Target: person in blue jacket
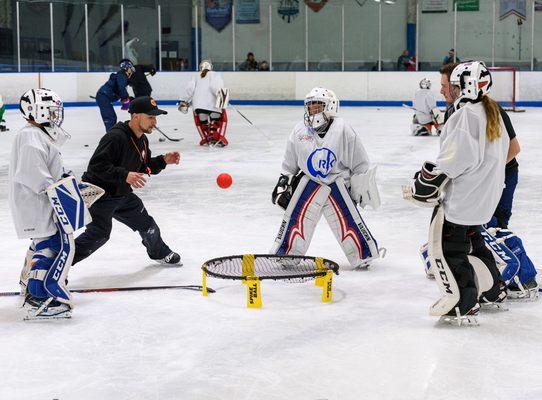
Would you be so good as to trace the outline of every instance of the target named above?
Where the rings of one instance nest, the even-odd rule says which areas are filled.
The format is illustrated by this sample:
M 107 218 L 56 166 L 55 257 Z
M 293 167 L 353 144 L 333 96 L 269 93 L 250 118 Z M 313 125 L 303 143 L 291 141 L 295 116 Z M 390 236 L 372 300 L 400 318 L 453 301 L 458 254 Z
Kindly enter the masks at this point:
M 117 116 L 113 107 L 113 103 L 121 99 L 121 110 L 128 110 L 130 102 L 130 97 L 127 91 L 128 81 L 131 76 L 135 72 L 135 68 L 132 62 L 128 59 L 124 59 L 119 63 L 120 71 L 111 74 L 107 82 L 101 86 L 96 95 L 96 102 L 100 109 L 101 116 L 107 132 L 117 123 Z

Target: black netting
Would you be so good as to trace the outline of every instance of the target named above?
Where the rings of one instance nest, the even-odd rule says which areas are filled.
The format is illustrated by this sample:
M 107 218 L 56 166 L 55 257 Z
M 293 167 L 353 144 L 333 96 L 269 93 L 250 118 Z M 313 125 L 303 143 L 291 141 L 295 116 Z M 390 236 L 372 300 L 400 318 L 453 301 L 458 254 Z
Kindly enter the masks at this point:
M 259 255 L 254 255 L 254 275 L 258 277 L 262 280 L 266 279 L 302 281 L 325 275 L 329 269 L 338 275 L 339 267 L 335 262 L 323 258 L 324 270 L 318 270 L 315 257 L 297 256 L 279 256 L 273 255 L 261 254 Z M 235 279 L 239 280 L 244 279 L 245 275 L 243 271 L 243 255 L 236 255 L 213 259 L 208 261 L 203 264 L 202 269 L 210 276 L 225 279 Z

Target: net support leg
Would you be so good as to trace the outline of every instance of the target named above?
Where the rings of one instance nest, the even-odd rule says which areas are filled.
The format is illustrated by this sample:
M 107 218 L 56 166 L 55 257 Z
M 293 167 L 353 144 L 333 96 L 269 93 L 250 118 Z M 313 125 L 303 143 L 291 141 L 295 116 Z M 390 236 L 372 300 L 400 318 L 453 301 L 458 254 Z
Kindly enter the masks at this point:
M 315 257 L 316 268 L 317 272 L 322 272 L 326 270 L 326 269 L 324 265 L 323 259 L 319 257 L 317 257 L 316 259 Z M 315 279 L 315 285 L 321 287 L 325 286 L 324 285 L 325 276 L 323 275 L 321 276 L 317 276 Z
M 322 292 L 322 302 L 331 302 L 333 297 L 332 290 L 332 286 L 333 272 L 329 269 L 324 277 L 322 277 L 323 281 Z
M 260 279 L 256 276 L 247 276 L 243 282 L 247 288 L 247 308 L 261 308 L 262 306 L 261 290 L 260 283 Z
M 207 278 L 206 273 L 204 269 L 202 272 L 202 295 L 206 297 L 208 295 L 207 287 L 206 276 Z

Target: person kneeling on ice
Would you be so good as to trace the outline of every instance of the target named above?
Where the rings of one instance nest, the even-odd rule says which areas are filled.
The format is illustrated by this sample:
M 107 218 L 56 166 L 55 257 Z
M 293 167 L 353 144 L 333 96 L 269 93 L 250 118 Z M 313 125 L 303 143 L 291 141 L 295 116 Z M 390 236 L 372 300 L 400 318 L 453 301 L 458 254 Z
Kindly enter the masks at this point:
M 435 97 L 430 90 L 431 82 L 429 79 L 425 78 L 419 82 L 419 89 L 416 90 L 413 102 L 413 109 L 415 112 L 411 127 L 412 136 L 426 136 L 431 135 L 432 128 L 434 125 L 437 135 L 440 135 L 441 126 L 443 122 L 443 117 L 438 107 L 437 106 Z
M 271 252 L 278 255 L 304 255 L 309 247 L 316 225 L 323 214 L 347 257 L 350 264 L 354 267 L 367 267 L 371 261 L 379 257 L 380 252 L 376 242 L 363 220 L 356 206 L 358 203 L 362 208 L 369 204 L 375 209 L 381 204 L 375 179 L 376 167 L 370 168 L 369 159 L 361 141 L 361 137 L 341 118 L 337 116 L 339 108 L 339 99 L 332 91 L 321 87 L 316 87 L 309 92 L 304 103 L 304 120 L 296 125 L 289 137 L 282 166 L 283 171 L 272 194 L 272 202 L 285 209 L 285 214 Z
M 27 313 L 24 319 L 70 318 L 72 306 L 71 294 L 66 286 L 66 281 L 74 254 L 73 232 L 91 221 L 81 194 L 82 184 L 77 184 L 74 177 L 65 173 L 61 156 L 60 148 L 70 136 L 61 126 L 64 118 L 63 103 L 57 94 L 50 90 L 41 88 L 27 91 L 20 99 L 20 110 L 28 123 L 17 134 L 12 146 L 9 174 L 9 202 L 18 238 L 31 238 L 31 245 L 27 253 L 20 279 L 21 293 L 26 298 L 23 307 Z
M 507 296 L 501 276 L 491 252 L 485 245 L 481 232 L 481 226 L 489 221 L 501 195 L 504 184 L 505 166 L 509 143 L 497 104 L 488 95 L 492 85 L 492 77 L 483 62 L 469 62 L 458 65 L 453 71 L 450 78 L 451 92 L 453 96 L 455 111 L 444 125 L 440 139 L 440 151 L 435 163 L 425 162 L 421 170 L 416 172 L 413 185 L 402 188 L 404 198 L 422 206 L 435 207 L 430 225 L 428 255 L 442 298 L 430 307 L 430 314 L 451 322 L 476 322 L 472 316 L 477 314 L 481 303 L 489 305 L 502 302 Z
M 201 139 L 199 145 L 204 146 L 210 145 L 220 147 L 224 147 L 229 144 L 225 136 L 228 122 L 226 109 L 229 99 L 229 90 L 225 89 L 221 76 L 213 70 L 213 66 L 210 60 L 203 60 L 199 65 L 200 73 L 193 77 L 189 83 L 182 90 L 178 107 L 179 111 L 186 114 L 190 105 L 192 105 L 195 124 Z
M 139 97 L 131 102 L 129 110 L 131 121 L 117 123 L 110 131 L 103 136 L 89 162 L 87 170 L 82 177 L 84 181 L 97 185 L 105 190 L 105 195 L 89 208 L 93 220 L 82 234 L 75 239 L 76 248 L 74 264 L 88 257 L 108 241 L 112 227 L 113 218 L 138 232 L 150 258 L 161 263 L 182 265 L 180 255 L 169 248 L 162 239 L 160 230 L 154 219 L 148 214 L 141 199 L 133 192 L 132 188 L 143 188 L 146 183 L 145 175 L 158 174 L 169 164 L 179 164 L 180 156 L 179 152 L 171 152 L 152 158 L 146 134 L 151 134 L 156 124 L 156 116 L 168 113 L 157 107 L 155 100 L 150 97 Z

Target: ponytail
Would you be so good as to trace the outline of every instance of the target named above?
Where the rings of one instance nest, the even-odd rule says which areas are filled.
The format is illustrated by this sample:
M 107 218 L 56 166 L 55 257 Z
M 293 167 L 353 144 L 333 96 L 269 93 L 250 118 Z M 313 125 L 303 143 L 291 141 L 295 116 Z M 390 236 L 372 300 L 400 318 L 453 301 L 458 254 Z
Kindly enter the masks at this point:
M 486 130 L 486 136 L 489 140 L 491 142 L 501 137 L 500 114 L 499 107 L 496 102 L 486 95 L 482 96 L 482 102 L 485 112 L 487 121 Z
M 209 71 L 208 69 L 204 69 L 203 71 L 202 69 L 200 76 L 201 78 L 205 78 L 207 74 Z

